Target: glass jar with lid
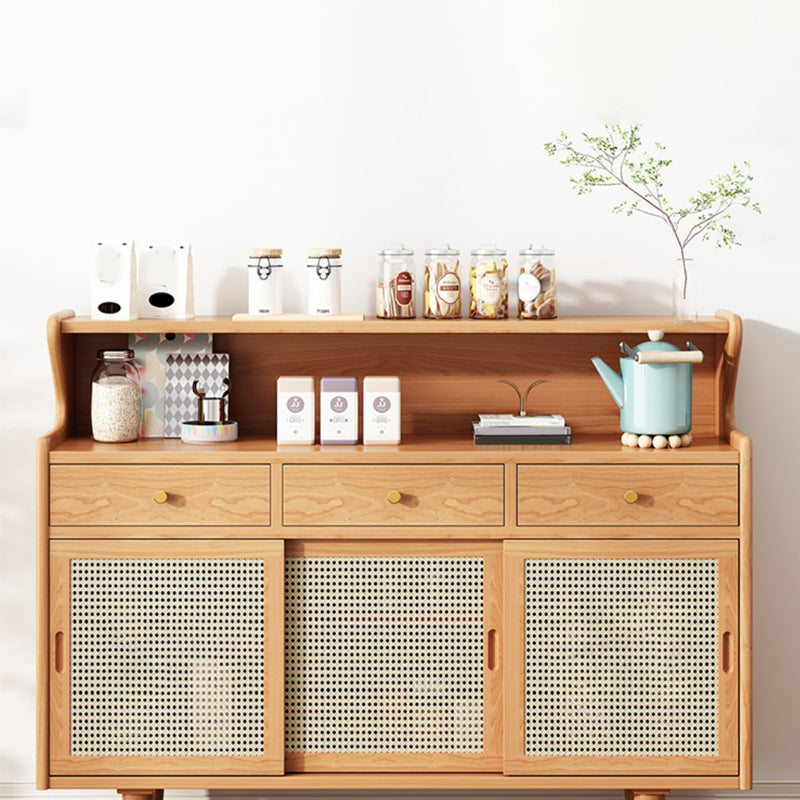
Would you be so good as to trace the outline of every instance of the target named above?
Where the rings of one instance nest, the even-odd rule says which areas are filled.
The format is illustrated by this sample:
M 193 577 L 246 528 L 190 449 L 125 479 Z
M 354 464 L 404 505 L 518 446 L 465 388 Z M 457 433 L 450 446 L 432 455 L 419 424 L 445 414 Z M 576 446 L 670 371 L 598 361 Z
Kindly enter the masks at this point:
M 520 269 L 517 281 L 518 310 L 520 319 L 550 319 L 557 317 L 556 304 L 555 271 L 553 264 L 555 252 L 542 246 L 538 247 L 531 246 L 520 251 Z
M 425 318 L 459 318 L 461 314 L 461 284 L 459 276 L 459 251 L 446 244 L 425 251 L 425 261 L 423 295 L 423 309 Z
M 415 317 L 415 309 L 414 296 L 415 292 L 413 251 L 402 244 L 396 244 L 381 250 L 379 254 L 380 258 L 377 280 L 377 295 L 376 314 L 379 319 L 406 319 Z
M 493 244 L 484 244 L 471 252 L 470 288 L 471 292 L 470 317 L 485 319 L 503 319 L 508 317 L 508 296 L 507 273 L 508 263 L 505 257 L 507 252 Z
M 95 441 L 116 443 L 136 441 L 139 437 L 141 427 L 142 407 L 142 380 L 140 370 L 134 359 L 134 351 L 129 349 L 115 350 L 97 350 L 97 364 L 92 375 L 91 398 L 91 414 L 92 434 Z

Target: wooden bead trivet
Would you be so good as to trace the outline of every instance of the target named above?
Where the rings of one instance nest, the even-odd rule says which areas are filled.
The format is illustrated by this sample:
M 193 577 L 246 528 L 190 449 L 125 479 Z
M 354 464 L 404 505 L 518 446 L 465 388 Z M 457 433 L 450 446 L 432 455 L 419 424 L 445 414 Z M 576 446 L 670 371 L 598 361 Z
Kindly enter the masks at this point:
M 635 448 L 645 448 L 664 449 L 668 447 L 674 449 L 681 447 L 688 447 L 692 442 L 693 438 L 691 433 L 686 433 L 682 435 L 669 435 L 671 436 L 657 435 L 652 437 L 648 435 L 640 435 L 632 433 L 623 433 L 621 439 L 622 444 L 628 447 Z

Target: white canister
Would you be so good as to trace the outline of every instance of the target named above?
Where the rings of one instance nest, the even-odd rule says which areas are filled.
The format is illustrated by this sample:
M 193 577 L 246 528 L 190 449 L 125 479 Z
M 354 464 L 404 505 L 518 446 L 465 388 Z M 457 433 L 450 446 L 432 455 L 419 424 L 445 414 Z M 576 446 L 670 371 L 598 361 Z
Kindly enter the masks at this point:
M 363 441 L 364 445 L 375 444 L 399 444 L 401 439 L 400 396 L 400 382 L 398 376 L 365 376 L 363 383 Z
M 276 408 L 277 426 L 277 444 L 313 444 L 315 439 L 315 384 L 313 376 L 282 376 L 277 379 L 277 404 Z
M 341 249 L 309 249 L 308 254 L 307 270 L 308 276 L 308 313 L 312 315 L 337 315 L 341 313 Z
M 344 444 L 353 445 L 358 442 L 358 381 L 356 377 L 348 376 L 326 376 L 321 378 L 320 387 L 320 445 Z
M 283 280 L 282 249 L 252 249 L 248 251 L 248 296 L 249 300 L 248 311 L 249 315 L 279 315 L 283 313 Z

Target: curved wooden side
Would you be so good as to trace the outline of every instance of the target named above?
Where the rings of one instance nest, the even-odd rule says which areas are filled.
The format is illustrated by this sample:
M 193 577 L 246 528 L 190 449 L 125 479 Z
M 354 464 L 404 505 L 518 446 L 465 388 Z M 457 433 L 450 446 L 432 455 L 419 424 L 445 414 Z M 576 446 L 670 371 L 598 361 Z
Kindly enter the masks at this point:
M 718 318 L 728 321 L 729 331 L 725 341 L 722 356 L 718 364 L 718 383 L 720 394 L 718 406 L 720 418 L 719 423 L 719 436 L 727 439 L 736 426 L 735 419 L 735 393 L 740 357 L 742 341 L 742 322 L 741 317 L 727 310 L 719 310 L 714 314 Z
M 63 346 L 61 322 L 76 315 L 73 310 L 63 310 L 50 316 L 47 322 L 46 333 L 55 397 L 55 423 L 52 431 L 36 440 L 36 617 L 36 730 L 37 746 L 36 783 L 37 789 L 49 788 L 49 551 L 48 543 L 49 527 L 49 452 L 66 439 L 69 421 L 68 408 L 68 359 Z
M 752 440 L 739 430 L 733 429 L 730 433 L 730 444 L 740 452 L 740 531 L 739 542 L 740 574 L 739 596 L 740 618 L 739 628 L 740 722 L 740 789 L 752 789 L 752 692 L 753 688 L 752 669 Z

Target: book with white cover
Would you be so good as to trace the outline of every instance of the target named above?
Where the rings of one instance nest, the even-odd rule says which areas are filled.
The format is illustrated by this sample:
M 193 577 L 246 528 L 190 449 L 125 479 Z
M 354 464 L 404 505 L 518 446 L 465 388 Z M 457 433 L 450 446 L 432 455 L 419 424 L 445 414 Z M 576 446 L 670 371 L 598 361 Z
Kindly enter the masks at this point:
M 479 414 L 480 426 L 491 426 L 495 427 L 506 426 L 545 427 L 563 427 L 565 423 L 564 417 L 557 414 L 547 414 L 531 415 L 523 417 L 510 414 Z

